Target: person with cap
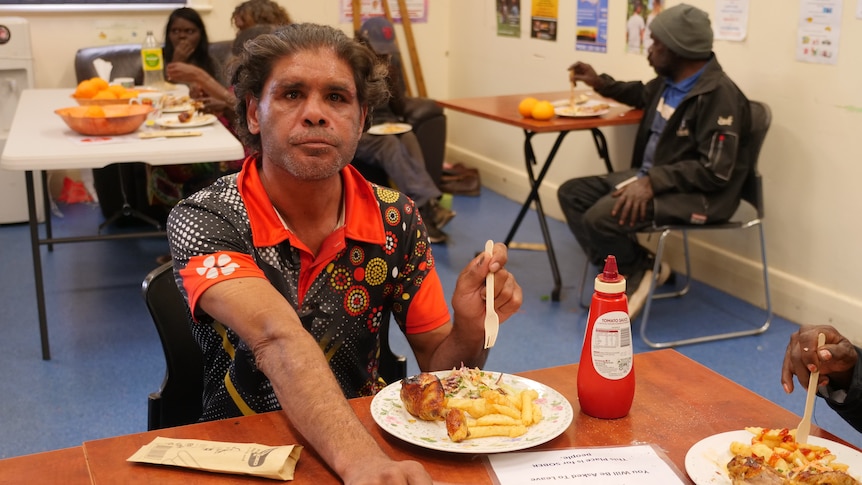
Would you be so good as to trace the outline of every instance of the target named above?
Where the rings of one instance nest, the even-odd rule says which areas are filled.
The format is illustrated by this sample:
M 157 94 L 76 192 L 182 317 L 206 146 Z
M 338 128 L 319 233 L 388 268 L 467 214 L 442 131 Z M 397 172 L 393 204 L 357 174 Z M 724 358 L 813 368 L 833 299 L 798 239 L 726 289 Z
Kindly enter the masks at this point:
M 741 190 L 752 162 L 739 151 L 746 143 L 750 129 L 750 109 L 748 99 L 723 70 L 712 50 L 713 34 L 707 13 L 690 5 L 681 4 L 662 11 L 651 23 L 651 46 L 646 57 L 658 76 L 645 84 L 641 81 L 621 82 L 606 74 L 598 75 L 590 64 L 577 62 L 569 67 L 570 81 L 584 81 L 599 94 L 644 111 L 635 139 L 631 169 L 569 180 L 558 188 L 558 198 L 568 225 L 592 264 L 599 266 L 609 253 L 615 255 L 621 273 L 627 277 L 630 315 L 633 319 L 642 308 L 653 277 L 653 256 L 637 242 L 636 232 L 651 226 L 673 223 L 703 224 L 727 221 L 739 206 Z M 670 275 L 669 266 L 662 262 L 656 285 L 664 284 Z
M 416 204 L 425 222 L 430 243 L 442 243 L 448 241 L 448 236 L 441 228 L 455 216 L 455 212 L 440 204 L 442 193 L 428 171 L 418 138 L 412 131 L 381 135 L 370 134 L 366 131 L 361 137 L 356 152 L 357 159 L 369 165 L 382 169 L 398 190 L 410 197 Z M 387 82 L 391 96 L 387 102 L 374 107 L 370 113 L 371 125 L 405 122 L 405 86 L 399 64 L 391 61 L 399 53 L 392 24 L 385 17 L 376 17 L 368 20 L 356 34 L 356 39 L 373 50 L 390 67 Z

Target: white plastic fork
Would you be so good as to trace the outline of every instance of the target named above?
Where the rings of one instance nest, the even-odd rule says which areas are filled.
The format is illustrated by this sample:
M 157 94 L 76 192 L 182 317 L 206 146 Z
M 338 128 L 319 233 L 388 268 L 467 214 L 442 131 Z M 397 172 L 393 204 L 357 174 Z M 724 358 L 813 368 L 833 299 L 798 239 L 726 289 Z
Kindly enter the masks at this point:
M 819 371 L 815 371 L 810 374 L 805 406 L 803 417 L 797 428 L 796 442 L 800 444 L 807 444 L 809 435 L 815 395 L 817 390 L 817 386 L 819 379 Z M 816 351 L 825 344 L 825 335 L 821 333 L 818 336 L 817 348 L 813 349 L 815 353 Z
M 494 303 L 494 296 L 495 292 L 494 285 L 494 274 L 489 272 L 486 278 L 486 311 L 484 325 L 485 339 L 484 348 L 489 349 L 495 345 L 499 327 L 499 318 L 495 310 Z M 485 252 L 489 259 L 492 254 L 494 244 L 492 240 L 487 240 L 485 247 Z

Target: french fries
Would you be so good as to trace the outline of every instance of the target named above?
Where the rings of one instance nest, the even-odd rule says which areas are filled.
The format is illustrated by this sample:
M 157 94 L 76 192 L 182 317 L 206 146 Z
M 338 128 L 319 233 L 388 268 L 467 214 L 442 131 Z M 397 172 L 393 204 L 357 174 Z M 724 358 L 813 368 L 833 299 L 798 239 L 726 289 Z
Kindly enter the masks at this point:
M 514 438 L 525 434 L 529 426 L 537 423 L 542 420 L 541 408 L 533 402 L 539 397 L 537 392 L 531 388 L 511 395 L 492 390 L 483 391 L 481 397 L 473 399 L 469 398 L 448 398 L 444 406 L 449 409 L 457 409 L 467 413 L 468 417 L 465 421 L 467 432 L 456 435 L 449 433 L 451 439 L 456 442 L 465 439 L 498 436 Z
M 764 462 L 786 477 L 807 469 L 815 469 L 819 471 L 834 471 L 847 472 L 848 465 L 836 462 L 836 456 L 827 448 L 811 444 L 800 445 L 796 440 L 796 429 L 777 429 L 750 427 L 744 428 L 753 435 L 750 443 L 732 442 L 730 446 L 730 454 L 748 457 L 754 456 L 762 457 Z
M 515 438 L 526 433 L 529 427 L 543 420 L 541 408 L 536 402 L 540 397 L 535 389 L 515 390 L 501 383 L 502 374 L 462 367 L 452 371 L 449 375 L 439 378 L 429 373 L 423 373 L 414 378 L 408 378 L 402 381 L 401 398 L 410 414 L 424 420 L 434 421 L 443 420 L 449 437 L 455 443 L 466 439 L 496 436 Z M 438 383 L 438 387 L 428 386 L 416 387 L 418 383 L 432 379 Z M 428 399 L 428 390 L 436 390 L 441 399 Z M 429 408 L 434 413 L 422 413 Z

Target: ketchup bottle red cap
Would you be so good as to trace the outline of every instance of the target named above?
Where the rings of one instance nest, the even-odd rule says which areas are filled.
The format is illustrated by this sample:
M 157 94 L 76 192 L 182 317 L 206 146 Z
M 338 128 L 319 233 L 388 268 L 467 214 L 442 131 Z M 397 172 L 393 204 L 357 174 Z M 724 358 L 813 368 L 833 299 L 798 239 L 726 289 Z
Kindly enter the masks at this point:
M 605 261 L 605 265 L 603 271 L 595 278 L 595 290 L 605 293 L 624 293 L 626 286 L 624 277 L 619 274 L 615 256 L 609 255 Z

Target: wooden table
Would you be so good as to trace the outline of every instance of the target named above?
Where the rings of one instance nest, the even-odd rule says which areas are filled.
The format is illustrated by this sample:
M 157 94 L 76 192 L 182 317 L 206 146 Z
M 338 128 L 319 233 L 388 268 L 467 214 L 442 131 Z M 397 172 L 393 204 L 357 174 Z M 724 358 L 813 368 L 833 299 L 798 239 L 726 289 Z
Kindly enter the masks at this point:
M 45 211 L 45 238 L 39 235 L 33 175 L 35 171 L 102 168 L 115 163 L 143 162 L 153 165 L 164 165 L 241 159 L 245 155 L 241 143 L 219 122 L 196 129 L 202 132 L 201 136 L 145 140 L 138 139 L 134 134 L 116 138 L 120 142 L 102 143 L 84 143 L 80 141 L 83 137 L 73 132 L 53 110 L 72 105 L 71 89 L 28 89 L 23 91 L 17 106 L 6 145 L 0 157 L 0 168 L 16 171 L 24 171 L 27 189 L 29 220 L 39 323 L 43 360 L 50 360 L 40 246 L 47 245 L 50 251 L 54 244 L 113 239 L 123 239 L 147 236 L 164 236 L 164 231 L 128 232 L 113 234 L 97 234 L 58 238 L 52 234 L 49 194 L 46 177 L 41 177 Z
M 0 460 L 0 485 L 13 484 L 36 483 L 44 485 L 53 484 L 76 485 L 90 484 L 91 480 L 85 457 L 81 446 L 76 447 Z
M 547 121 L 542 121 L 522 117 L 518 111 L 519 102 L 528 96 L 548 100 L 568 100 L 571 95 L 570 91 L 543 93 L 527 93 L 510 95 L 455 99 L 436 102 L 441 106 L 457 111 L 521 128 L 525 134 L 524 151 L 525 164 L 531 189 L 504 242 L 508 246 L 511 242 L 531 204 L 535 203 L 537 213 L 554 280 L 554 286 L 551 296 L 552 300 L 559 301 L 561 282 L 560 273 L 539 194 L 539 188 L 565 136 L 571 131 L 590 130 L 599 155 L 604 160 L 608 172 L 613 171 L 609 158 L 606 140 L 600 128 L 612 126 L 638 124 L 642 117 L 642 112 L 609 100 L 613 107 L 606 115 L 591 117 L 563 117 L 559 116 Z M 537 174 L 533 171 L 537 160 L 532 144 L 533 136 L 540 133 L 557 133 L 557 138 Z M 605 99 L 591 92 L 591 99 Z M 577 90 L 578 94 L 587 92 Z
M 548 385 L 560 392 L 572 403 L 575 413 L 573 422 L 562 435 L 536 448 L 542 450 L 652 442 L 662 448 L 678 469 L 684 472 L 684 457 L 689 448 L 701 439 L 718 433 L 756 426 L 776 428 L 795 427 L 800 417 L 763 398 L 675 351 L 668 349 L 639 354 L 634 357 L 637 386 L 633 407 L 627 417 L 616 420 L 600 420 L 580 413 L 577 398 L 577 364 L 525 372 L 520 375 Z M 178 468 L 129 463 L 126 459 L 157 436 L 279 445 L 300 443 L 306 445 L 296 469 L 296 485 L 340 483 L 314 452 L 292 429 L 282 413 L 278 412 L 84 442 L 83 446 L 93 484 L 140 483 L 179 484 L 186 485 L 225 483 L 228 476 Z M 428 450 L 400 441 L 380 429 L 370 414 L 370 397 L 349 401 L 360 419 L 387 454 L 397 460 L 408 459 L 420 461 L 436 481 L 475 485 L 492 483 L 484 456 L 453 454 Z M 240 483 L 272 483 L 265 479 L 231 476 L 230 481 Z M 846 443 L 812 424 L 812 435 Z M 51 453 L 46 453 L 43 461 L 48 465 Z M 0 460 L 0 476 L 5 468 Z

